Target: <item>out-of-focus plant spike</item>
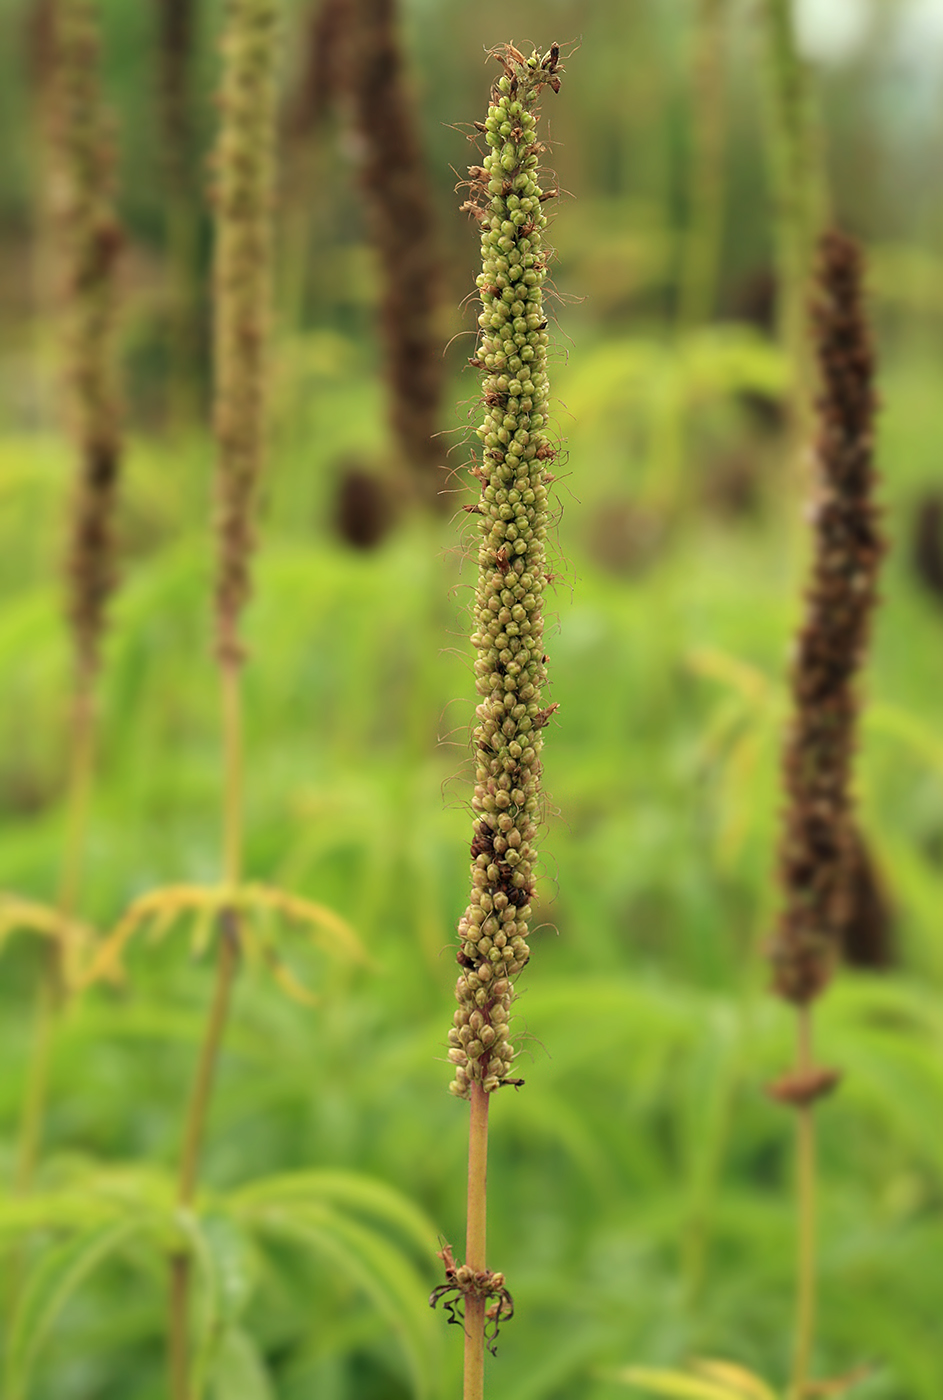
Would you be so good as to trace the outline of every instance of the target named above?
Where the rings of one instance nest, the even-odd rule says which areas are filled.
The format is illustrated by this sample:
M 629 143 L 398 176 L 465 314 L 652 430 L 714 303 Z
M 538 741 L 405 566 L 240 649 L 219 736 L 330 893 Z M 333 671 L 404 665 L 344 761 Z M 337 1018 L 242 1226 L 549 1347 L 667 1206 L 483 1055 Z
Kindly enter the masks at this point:
M 794 388 L 790 399 L 794 442 L 809 431 L 813 376 L 805 325 L 815 240 L 829 220 L 829 201 L 823 136 L 807 63 L 800 56 L 796 48 L 791 0 L 764 0 L 765 32 L 765 97 L 768 162 L 773 206 L 777 280 L 777 315 L 780 337 L 793 366 Z
M 793 717 L 785 748 L 783 771 L 787 800 L 779 862 L 784 902 L 771 950 L 776 991 L 797 1007 L 798 1038 L 795 1069 L 769 1088 L 773 1097 L 797 1109 L 799 1229 L 796 1339 L 791 1397 L 807 1396 L 815 1320 L 815 1160 L 813 1104 L 836 1085 L 838 1073 L 814 1065 L 811 1007 L 831 978 L 851 909 L 856 854 L 851 783 L 858 703 L 854 685 L 865 654 L 877 592 L 877 573 L 884 546 L 879 529 L 872 458 L 874 410 L 873 353 L 862 293 L 863 258 L 855 242 L 834 230 L 820 240 L 816 296 L 813 306 L 813 338 L 821 384 L 816 404 L 818 431 L 815 456 L 819 480 L 813 518 L 814 554 L 805 615 L 792 672 Z
M 214 334 L 218 557 L 217 592 L 217 642 L 221 661 L 237 665 L 243 655 L 238 636 L 241 614 L 250 593 L 251 558 L 255 542 L 253 516 L 265 445 L 270 300 L 273 184 L 274 70 L 277 13 L 276 0 L 232 0 L 223 42 L 224 64 L 221 98 L 221 124 L 214 170 L 215 238 L 214 288 L 216 304 Z
M 112 205 L 113 154 L 100 94 L 98 30 L 94 8 L 87 0 L 59 0 L 56 12 L 56 85 L 55 120 L 58 150 L 57 174 L 63 185 L 59 203 L 66 326 L 65 347 L 70 423 L 79 454 L 79 472 L 73 500 L 68 561 L 69 584 L 68 609 L 73 630 L 78 688 L 88 688 L 97 669 L 108 598 L 115 584 L 114 512 L 119 473 L 120 437 L 114 338 L 117 304 L 116 261 L 123 240 Z
M 417 117 L 398 38 L 396 0 L 353 0 L 355 28 L 351 55 L 355 122 L 362 138 L 363 158 L 362 180 L 371 234 L 382 270 L 381 323 L 392 429 L 416 494 L 444 509 L 449 498 L 441 494 L 443 451 L 437 438 L 444 371 L 441 328 L 442 272 L 437 243 L 433 202 L 419 137 Z
M 222 847 L 223 887 L 232 894 L 219 908 L 216 919 L 216 977 L 184 1123 L 177 1186 L 178 1208 L 189 1211 L 195 1197 L 215 1075 L 245 935 L 237 895 L 243 875 L 243 762 L 240 622 L 250 591 L 256 498 L 265 445 L 272 250 L 273 156 L 275 117 L 275 70 L 278 0 L 230 0 L 224 32 L 220 127 L 215 159 L 214 354 L 214 422 L 217 444 L 216 505 L 218 548 L 216 591 L 216 638 L 220 680 L 223 750 Z M 170 1305 L 169 1352 L 170 1393 L 174 1400 L 192 1400 L 190 1301 L 193 1268 L 188 1251 L 175 1251 L 169 1258 Z M 155 900 L 155 908 L 172 907 L 175 897 L 172 889 Z
M 315 0 L 305 14 L 301 41 L 302 52 L 297 79 L 283 106 L 281 117 L 282 138 L 289 146 L 312 139 L 342 94 L 348 90 L 350 81 L 348 44 L 353 18 L 353 0 Z
M 688 213 L 683 248 L 678 318 L 683 326 L 694 326 L 709 320 L 714 310 L 724 225 L 724 183 L 726 112 L 724 57 L 725 0 L 698 0 L 695 28 L 692 38 L 691 89 L 693 114 Z
M 87 0 L 58 0 L 52 9 L 39 7 L 36 57 L 48 150 L 47 193 L 53 263 L 61 292 L 67 415 L 78 458 L 68 525 L 66 606 L 74 645 L 65 829 L 56 906 L 46 910 L 30 901 L 5 901 L 13 910 L 13 924 L 47 937 L 47 955 L 38 996 L 18 1134 L 15 1181 L 18 1194 L 30 1194 L 43 1143 L 54 1040 L 64 1001 L 76 989 L 76 967 L 82 939 L 75 916 L 79 902 L 94 765 L 94 693 L 108 602 L 116 577 L 114 519 L 119 472 L 120 438 L 114 336 L 117 303 L 116 260 L 122 239 L 112 206 L 113 154 L 100 92 L 98 32 L 95 7 Z M 19 1259 L 11 1267 L 12 1295 L 18 1291 Z
M 833 230 L 821 239 L 814 317 L 814 343 L 821 379 L 817 410 L 816 465 L 819 479 L 813 519 L 814 553 L 810 586 L 792 674 L 793 717 L 784 757 L 784 781 L 788 797 L 780 868 L 785 903 L 773 951 L 776 990 L 798 1005 L 811 1001 L 828 982 L 846 921 L 854 850 L 852 776 L 857 710 L 854 682 L 866 648 L 871 616 L 877 601 L 877 571 L 883 548 L 873 490 L 872 446 L 875 398 L 872 386 L 873 354 L 862 298 L 862 256 L 853 240 Z
M 164 214 L 169 270 L 169 315 L 171 346 L 171 366 L 168 388 L 169 423 L 175 430 L 196 418 L 198 412 L 200 304 L 198 280 L 199 205 L 194 148 L 195 133 L 193 79 L 194 45 L 198 0 L 156 0 L 158 32 L 157 59 L 158 110 L 165 195 Z
M 476 759 L 470 902 L 458 925 L 456 1010 L 449 1036 L 453 1094 L 470 1100 L 470 1118 L 466 1260 L 458 1266 L 447 1248 L 442 1253 L 447 1282 L 432 1294 L 465 1309 L 465 1400 L 482 1398 L 486 1314 L 495 1327 L 514 1310 L 502 1276 L 487 1270 L 485 1245 L 488 1108 L 490 1094 L 510 1082 L 515 1055 L 508 1036 L 515 978 L 529 962 L 528 924 L 535 887 L 535 840 L 539 818 L 542 733 L 557 706 L 544 704 L 547 659 L 542 648 L 550 467 L 557 452 L 548 432 L 547 324 L 542 293 L 549 257 L 543 241 L 546 201 L 558 192 L 540 185 L 539 100 L 544 89 L 560 90 L 559 46 L 526 57 L 510 44 L 492 51 L 503 72 L 493 87 L 486 121 L 478 126 L 488 146 L 481 163 L 470 166 L 465 208 L 480 227 L 481 250 L 479 337 L 472 364 L 482 372 L 484 418 L 477 431 L 482 454 L 472 469 L 481 491 L 470 511 L 478 526 L 478 576 L 473 614 L 476 687 L 479 699 L 474 740 Z
M 297 45 L 300 52 L 295 78 L 282 106 L 280 118 L 280 142 L 278 296 L 281 323 L 292 329 L 304 324 L 314 231 L 325 216 L 323 201 L 312 199 L 310 191 L 330 188 L 327 154 L 322 138 L 332 116 L 342 114 L 347 121 L 350 117 L 353 0 L 313 0 L 300 20 Z

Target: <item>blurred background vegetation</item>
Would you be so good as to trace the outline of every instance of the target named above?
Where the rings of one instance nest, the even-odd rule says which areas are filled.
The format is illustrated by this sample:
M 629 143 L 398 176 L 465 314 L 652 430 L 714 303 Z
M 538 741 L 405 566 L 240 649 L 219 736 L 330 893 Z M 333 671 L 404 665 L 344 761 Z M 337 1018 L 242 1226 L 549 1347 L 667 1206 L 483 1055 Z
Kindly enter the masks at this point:
M 779 341 L 759 7 L 748 0 L 719 5 L 723 124 L 715 190 L 722 216 L 716 277 L 692 312 L 682 293 L 699 222 L 698 3 L 692 0 L 403 1 L 400 25 L 443 260 L 441 461 L 461 464 L 463 431 L 478 411 L 471 355 L 477 239 L 452 188 L 474 154 L 464 133 L 485 112 L 490 44 L 561 41 L 568 56 L 563 91 L 544 106 L 562 198 L 551 233 L 557 250 L 553 385 L 563 457 L 550 654 L 556 715 L 544 748 L 548 806 L 534 958 L 521 980 L 525 1089 L 498 1095 L 493 1112 L 489 1253 L 518 1304 L 487 1375 L 492 1400 L 614 1400 L 613 1367 L 723 1354 L 780 1381 L 787 1367 L 792 1307 L 791 1121 L 761 1087 L 790 1060 L 791 1016 L 767 997 L 762 945 L 775 910 L 777 769 L 790 641 L 799 614 L 806 480 L 788 448 L 784 401 L 791 375 Z M 386 1400 L 457 1393 L 461 1337 L 425 1313 L 437 1231 L 462 1251 L 466 1111 L 447 1095 L 453 928 L 466 899 L 471 672 L 466 610 L 472 576 L 461 475 L 442 477 L 455 509 L 437 517 L 411 504 L 388 424 L 377 315 L 382 286 L 362 199 L 363 140 L 337 92 L 301 134 L 283 120 L 273 402 L 255 595 L 247 623 L 248 873 L 332 906 L 355 926 L 373 961 L 365 971 L 319 957 L 299 938 L 286 957 L 319 993 L 315 1009 L 293 1004 L 262 976 L 241 977 L 204 1168 L 209 1235 L 231 1264 L 241 1328 L 213 1383 L 224 1400 Z M 867 687 L 858 774 L 862 825 L 876 872 L 866 911 L 890 966 L 845 972 L 821 1006 L 821 1052 L 846 1078 L 823 1112 L 821 1375 L 874 1366 L 855 1393 L 873 1400 L 940 1400 L 943 1297 L 943 938 L 943 747 L 937 710 L 943 687 L 943 189 L 943 11 L 938 0 L 799 0 L 794 15 L 820 107 L 835 214 L 867 247 L 883 401 L 878 452 L 890 552 Z M 213 139 L 220 0 L 195 4 L 183 171 L 168 170 L 158 3 L 101 0 L 105 78 L 119 156 L 117 198 L 126 232 L 120 344 L 127 439 L 121 520 L 122 573 L 103 670 L 101 750 L 83 915 L 103 929 L 152 885 L 218 879 L 219 737 L 212 653 L 207 154 Z M 0 13 L 0 279 L 4 308 L 0 347 L 0 888 L 51 902 L 61 856 L 69 664 L 61 563 L 72 456 L 62 425 L 59 316 L 44 248 L 42 0 L 6 0 Z M 41 1189 L 114 1194 L 172 1171 L 211 975 L 180 935 L 132 945 L 124 987 L 92 991 L 70 1010 L 56 1047 Z M 163 1396 L 164 1277 L 158 1250 L 129 1241 L 76 1289 L 45 1334 L 31 1393 L 46 1400 Z M 431 1224 L 401 1223 L 414 1271 L 400 1288 L 288 1239 L 248 1240 L 214 1206 L 258 1177 L 319 1168 L 395 1187 Z M 24 936 L 3 947 L 0 981 L 0 1179 L 11 1180 L 40 951 Z M 282 82 L 286 115 L 311 80 L 308 40 L 315 4 L 285 3 Z M 39 1262 L 69 1236 L 51 1227 L 27 1246 Z

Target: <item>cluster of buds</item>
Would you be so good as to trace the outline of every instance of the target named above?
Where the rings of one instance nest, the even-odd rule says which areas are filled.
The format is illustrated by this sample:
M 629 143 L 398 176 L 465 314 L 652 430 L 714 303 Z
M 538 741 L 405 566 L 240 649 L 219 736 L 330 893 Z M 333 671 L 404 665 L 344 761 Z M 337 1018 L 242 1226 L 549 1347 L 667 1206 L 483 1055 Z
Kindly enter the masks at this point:
M 541 733 L 556 706 L 542 707 L 541 690 L 546 678 L 541 600 L 545 584 L 549 470 L 555 451 L 548 437 L 547 324 L 541 298 L 548 265 L 543 243 L 545 193 L 538 179 L 537 100 L 543 87 L 559 88 L 557 45 L 544 56 L 525 57 L 511 45 L 495 53 L 505 71 L 494 87 L 486 123 L 478 125 L 490 148 L 481 165 L 470 167 L 471 197 L 465 205 L 481 225 L 480 337 L 472 364 L 483 371 L 484 422 L 477 430 L 483 454 L 472 470 L 481 487 L 479 502 L 469 508 L 478 520 L 478 579 L 474 609 L 475 675 L 479 701 L 474 739 L 477 754 L 470 902 L 458 925 L 458 1005 L 449 1039 L 454 1095 L 468 1097 L 474 1081 L 489 1093 L 507 1081 L 514 1057 L 508 1030 L 514 979 L 530 957 L 527 939 L 534 885 L 535 839 L 539 808 Z
M 775 989 L 798 1006 L 809 1002 L 826 986 L 850 916 L 855 860 L 851 775 L 858 703 L 854 685 L 867 643 L 871 615 L 877 601 L 877 570 L 884 548 L 873 498 L 873 354 L 862 298 L 862 257 L 855 243 L 835 230 L 824 235 L 819 249 L 818 288 L 813 310 L 814 338 L 822 385 L 817 403 L 819 491 L 814 517 L 814 562 L 792 677 L 794 713 L 784 757 L 784 783 L 789 797 L 779 863 L 785 901 L 772 949 Z

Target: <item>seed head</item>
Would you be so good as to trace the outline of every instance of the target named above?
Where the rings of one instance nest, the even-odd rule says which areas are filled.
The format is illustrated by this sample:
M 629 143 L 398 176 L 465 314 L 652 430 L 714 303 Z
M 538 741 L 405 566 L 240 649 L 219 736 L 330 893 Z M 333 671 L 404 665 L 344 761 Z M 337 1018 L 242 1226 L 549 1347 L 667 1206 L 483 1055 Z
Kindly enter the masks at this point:
M 476 817 L 471 845 L 471 897 L 458 926 L 457 1036 L 450 1058 L 457 1068 L 451 1092 L 467 1098 L 473 1080 L 490 1093 L 506 1080 L 515 1056 L 507 1034 L 514 980 L 529 960 L 528 926 L 534 889 L 542 730 L 556 706 L 542 707 L 542 688 L 546 680 L 542 604 L 546 576 L 547 484 L 545 462 L 553 454 L 548 435 L 547 332 L 541 297 L 548 264 L 541 236 L 547 223 L 538 173 L 537 102 L 544 85 L 558 86 L 556 47 L 542 59 L 535 53 L 526 59 L 510 46 L 495 53 L 505 71 L 494 87 L 484 131 L 489 153 L 472 171 L 470 207 L 481 227 L 480 334 L 475 359 L 483 369 L 484 420 L 477 430 L 484 451 L 474 474 L 481 487 L 476 509 L 479 571 L 474 608 L 475 676 L 479 700 L 474 738 L 477 762 L 473 807 Z
M 216 156 L 215 337 L 216 391 L 218 575 L 217 580 L 217 631 L 219 658 L 232 662 L 240 659 L 238 621 L 250 592 L 250 558 L 254 545 L 253 512 L 263 456 L 270 286 L 276 0 L 231 0 L 223 44 L 224 66 L 221 99 L 221 125 Z
M 117 303 L 116 262 L 123 238 L 112 207 L 113 153 L 100 91 L 98 31 L 94 11 L 86 0 L 63 0 L 54 13 L 53 159 L 57 178 L 56 206 L 66 319 L 65 352 L 72 432 L 79 451 L 80 464 L 73 497 L 68 555 L 69 614 L 73 629 L 77 670 L 87 681 L 97 669 L 107 602 L 116 580 L 113 515 L 117 492 L 120 451 L 118 402 L 113 347 Z
M 854 748 L 857 705 L 854 683 L 867 644 L 871 614 L 877 602 L 876 575 L 884 548 L 873 498 L 873 355 L 862 299 L 862 255 L 853 240 L 833 230 L 820 240 L 816 298 L 812 310 L 815 347 L 821 376 L 821 391 L 817 400 L 819 490 L 814 515 L 814 561 L 792 675 L 794 712 L 785 750 L 783 772 L 788 799 L 780 855 L 780 872 L 785 899 L 772 949 L 775 990 L 798 1005 L 811 1001 L 828 983 L 850 910 L 855 838 L 852 823 L 851 763 Z

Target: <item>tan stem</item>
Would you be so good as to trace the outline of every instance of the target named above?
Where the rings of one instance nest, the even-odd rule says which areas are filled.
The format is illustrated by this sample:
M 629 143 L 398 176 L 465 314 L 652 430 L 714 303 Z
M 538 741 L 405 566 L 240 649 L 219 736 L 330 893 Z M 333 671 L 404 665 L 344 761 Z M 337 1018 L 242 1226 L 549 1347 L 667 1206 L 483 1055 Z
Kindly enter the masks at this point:
M 232 887 L 240 882 L 242 870 L 242 810 L 243 762 L 240 663 L 229 658 L 221 664 L 221 674 L 224 780 L 223 839 L 223 879 Z
M 58 895 L 58 908 L 64 919 L 72 919 L 78 910 L 87 839 L 88 818 L 95 761 L 95 713 L 92 677 L 84 668 L 78 679 L 73 701 L 69 784 L 65 840 Z
M 471 1088 L 466 1249 L 465 1263 L 476 1272 L 484 1272 L 486 1268 L 487 1153 L 488 1147 L 488 1120 L 489 1096 L 478 1082 L 473 1082 Z M 484 1381 L 484 1336 L 486 1300 L 471 1293 L 466 1295 L 465 1316 L 465 1343 L 463 1400 L 482 1400 Z
M 725 110 L 723 30 L 723 0 L 698 0 L 692 85 L 695 113 L 688 227 L 685 235 L 679 294 L 680 321 L 683 327 L 696 326 L 710 319 L 714 306 L 723 231 Z
M 798 1236 L 796 1313 L 796 1327 L 792 1387 L 792 1400 L 804 1400 L 808 1392 L 809 1374 L 815 1319 L 816 1291 L 815 1256 L 816 1219 L 814 1107 L 812 1102 L 797 1107 L 797 1158 Z M 797 1044 L 797 1067 L 800 1074 L 805 1074 L 812 1070 L 812 1027 L 810 1006 L 804 1005 L 798 1009 Z

